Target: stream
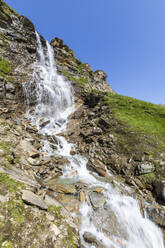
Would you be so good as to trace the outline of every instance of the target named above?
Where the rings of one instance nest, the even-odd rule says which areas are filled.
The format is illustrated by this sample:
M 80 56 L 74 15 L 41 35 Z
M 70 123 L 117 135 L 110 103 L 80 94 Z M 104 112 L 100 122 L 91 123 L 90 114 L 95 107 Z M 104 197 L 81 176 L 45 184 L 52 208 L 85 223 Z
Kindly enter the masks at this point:
M 74 144 L 69 143 L 64 137 L 59 134 L 66 130 L 69 116 L 75 109 L 73 89 L 71 87 L 69 82 L 62 76 L 57 73 L 53 49 L 47 41 L 46 47 L 43 47 L 38 33 L 36 32 L 38 60 L 34 63 L 33 67 L 34 71 L 33 76 L 30 82 L 24 84 L 24 91 L 26 98 L 27 111 L 26 115 L 33 126 L 34 124 L 37 128 L 45 137 L 42 148 L 42 153 L 52 157 L 53 153 L 49 141 L 45 139 L 48 136 L 55 136 L 57 141 L 57 149 L 55 153 L 67 159 L 68 163 L 64 165 L 63 171 L 63 175 L 59 177 L 60 182 L 70 184 L 86 184 L 86 191 L 85 198 L 81 205 L 79 212 L 81 219 L 81 223 L 79 229 L 82 247 L 86 247 L 129 248 L 164 248 L 163 239 L 161 231 L 155 224 L 148 219 L 146 214 L 142 216 L 138 200 L 135 199 L 127 194 L 121 196 L 120 192 L 113 184 L 102 179 L 96 174 L 87 170 L 87 166 L 88 159 L 82 156 L 76 151 Z M 97 208 L 92 205 L 90 199 L 91 190 L 96 188 L 101 190 L 101 197 L 97 198 L 97 193 L 92 193 L 95 197 Z M 86 242 L 85 233 L 91 236 L 95 240 L 96 245 Z M 125 191 L 130 195 L 131 189 L 120 183 L 120 187 L 123 187 Z M 30 104 L 33 98 L 34 105 Z M 113 176 L 109 171 L 109 177 Z M 76 152 L 72 155 L 71 150 Z

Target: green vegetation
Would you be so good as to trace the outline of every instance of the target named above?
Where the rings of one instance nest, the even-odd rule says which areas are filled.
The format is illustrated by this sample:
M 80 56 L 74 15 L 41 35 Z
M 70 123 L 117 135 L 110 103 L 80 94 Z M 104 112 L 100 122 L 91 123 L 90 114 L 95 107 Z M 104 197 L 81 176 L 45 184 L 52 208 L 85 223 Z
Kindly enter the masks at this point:
M 9 241 L 5 241 L 1 244 L 3 244 L 3 246 L 1 245 L 0 247 L 7 248 L 14 248 L 13 244 Z
M 55 218 L 59 220 L 63 219 L 62 215 L 61 214 L 61 206 L 56 207 L 58 206 L 49 206 L 48 208 L 48 212 L 49 212 L 54 215 Z
M 150 190 L 151 189 L 152 191 L 152 183 L 156 178 L 155 173 L 149 173 L 147 174 L 146 174 L 138 176 L 138 177 L 143 184 L 144 185 L 146 186 L 144 187 Z
M 11 13 L 17 15 L 15 16 L 19 16 L 19 14 L 13 9 L 9 6 L 2 0 L 0 1 L 3 3 L 2 8 L 4 12 L 6 15 L 10 16 Z
M 165 107 L 163 106 L 150 103 L 114 93 L 107 93 L 102 103 L 100 100 L 100 104 L 105 106 L 106 105 L 109 109 L 109 113 L 104 112 L 107 119 L 110 125 L 111 133 L 113 133 L 116 139 L 115 143 L 115 147 L 118 153 L 123 155 L 132 160 L 132 165 L 129 169 L 129 173 L 134 174 L 135 167 L 137 163 L 140 163 L 144 159 L 151 162 L 155 165 L 155 169 L 154 173 L 145 174 L 145 175 L 138 176 L 138 178 L 144 186 L 145 188 L 152 189 L 152 183 L 156 178 L 163 179 L 163 166 L 161 162 L 164 158 L 160 155 L 164 153 L 165 145 Z M 120 168 L 126 169 L 124 164 L 122 162 Z
M 24 202 L 23 204 L 22 200 L 18 200 L 20 201 L 10 201 L 6 204 L 5 204 L 4 208 L 8 211 L 9 211 L 11 216 L 13 219 L 17 224 L 21 224 L 24 223 L 25 219 L 25 215 Z
M 147 102 L 139 100 L 129 97 L 120 95 L 113 93 L 109 93 L 106 97 L 106 102 L 110 107 L 115 116 L 116 117 L 123 121 L 124 123 L 129 125 L 132 130 L 133 131 L 146 133 L 161 137 L 165 135 L 165 107 Z
M 4 186 L 7 190 L 9 190 L 10 193 L 14 193 L 21 188 L 22 188 L 22 189 L 26 187 L 22 184 L 23 183 L 17 182 L 15 181 L 11 178 L 5 173 L 0 173 L 0 186 Z
M 11 71 L 11 67 L 9 61 L 5 60 L 0 57 L 0 72 L 4 74 L 9 74 Z
M 6 76 L 6 79 L 8 82 L 15 83 L 15 84 L 17 87 L 17 83 L 15 82 L 16 80 L 14 77 L 10 76 Z
M 6 79 L 9 78 L 10 79 L 8 75 L 11 71 L 11 67 L 9 61 L 2 59 L 2 57 L 0 57 L 0 76 L 6 78 Z
M 69 248 L 76 248 L 77 247 L 74 243 L 74 235 L 75 231 L 73 227 L 72 229 L 72 227 L 68 225 L 67 230 L 67 237 L 64 241 L 64 245 Z
M 21 189 L 25 187 L 23 184 L 15 181 L 8 176 L 8 175 L 4 173 L 0 173 L 0 194 L 10 196 L 5 202 L 0 202 L 0 247 L 12 248 L 15 247 L 27 247 L 27 241 L 28 243 L 29 247 L 33 247 L 32 245 L 35 239 L 40 243 L 40 240 L 38 234 L 41 233 L 44 228 L 48 226 L 45 225 L 46 216 L 45 213 L 38 213 L 38 216 L 34 215 L 32 209 L 23 202 L 20 196 Z M 28 231 L 30 236 L 30 240 L 24 240 L 24 237 L 21 237 L 23 231 L 29 226 Z M 39 247 L 43 247 L 42 243 Z
M 0 148 L 4 150 L 3 151 L 2 157 L 6 158 L 10 165 L 11 164 L 17 163 L 19 162 L 19 158 L 18 156 L 14 156 L 14 158 L 11 150 L 11 149 L 13 146 L 14 145 L 9 142 L 5 141 L 2 142 L 1 140 L 0 144 Z M 3 132 L 3 135 L 6 135 L 6 132 Z
M 88 78 L 81 77 L 77 78 L 72 76 L 68 71 L 62 71 L 62 73 L 66 78 L 67 76 L 68 80 L 73 81 L 77 83 L 79 87 L 84 88 L 86 84 L 89 84 L 89 82 Z
M 11 150 L 12 144 L 9 142 L 4 141 L 2 142 L 1 140 L 0 144 L 0 148 L 2 148 L 3 149 L 5 154 L 9 154 L 10 152 L 10 148 Z
M 15 192 L 15 196 L 10 196 L 10 200 L 6 202 L 2 203 L 0 203 L 0 216 L 5 217 L 0 219 L 0 246 L 1 248 L 3 243 L 4 246 L 4 242 L 7 245 L 2 247 L 6 247 L 10 247 L 9 244 L 13 244 L 13 247 L 16 247 L 19 245 L 22 247 L 20 244 L 20 236 L 23 231 L 27 228 L 27 225 L 30 225 L 32 229 L 30 234 L 31 236 L 31 243 L 32 245 L 34 238 L 35 240 L 37 236 L 38 238 L 38 233 L 40 233 L 44 225 L 40 216 L 37 217 L 33 215 L 33 214 L 30 207 L 27 207 L 24 203 L 20 198 L 19 194 Z M 17 245 L 15 246 L 15 244 L 19 244 Z M 35 222 L 34 220 L 35 217 Z M 7 234 L 6 232 L 7 229 Z

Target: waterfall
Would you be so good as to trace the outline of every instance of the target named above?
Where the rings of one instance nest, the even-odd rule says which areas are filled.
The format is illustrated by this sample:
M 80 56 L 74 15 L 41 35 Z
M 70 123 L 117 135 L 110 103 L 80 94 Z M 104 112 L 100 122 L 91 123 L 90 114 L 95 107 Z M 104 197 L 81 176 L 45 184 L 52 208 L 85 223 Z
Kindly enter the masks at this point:
M 129 196 L 121 196 L 118 190 L 114 188 L 112 184 L 99 179 L 99 177 L 94 173 L 88 171 L 86 166 L 88 161 L 86 158 L 77 153 L 71 156 L 71 150 L 74 149 L 74 144 L 69 144 L 64 137 L 58 135 L 56 137 L 58 141 L 58 146 L 56 153 L 64 157 L 66 157 L 69 162 L 63 167 L 63 174 L 60 179 L 64 184 L 66 180 L 70 183 L 84 183 L 89 191 L 92 187 L 100 187 L 105 200 L 104 207 L 101 208 L 101 214 L 98 214 L 99 210 L 95 211 L 89 200 L 87 200 L 81 204 L 80 211 L 81 220 L 80 231 L 81 240 L 83 247 L 95 247 L 88 243 L 84 239 L 84 233 L 87 232 L 93 235 L 99 243 L 97 247 L 118 248 L 164 248 L 163 240 L 161 232 L 157 226 L 146 217 L 148 216 L 143 217 L 141 213 L 138 201 Z M 26 115 L 33 125 L 44 135 L 56 135 L 65 130 L 68 121 L 68 117 L 74 110 L 74 97 L 69 82 L 57 73 L 53 50 L 49 43 L 47 42 L 44 48 L 37 32 L 36 36 L 38 47 L 37 51 L 38 57 L 38 61 L 35 62 L 32 80 L 24 85 L 24 90 L 26 98 L 27 110 Z M 109 216 L 109 212 L 112 212 L 118 226 L 118 232 L 114 234 L 111 229 L 109 233 L 104 232 L 104 226 Z M 49 154 L 49 140 L 43 146 L 43 150 L 46 149 L 48 154 L 52 156 L 52 153 Z
M 41 42 L 40 37 L 36 31 L 37 45 L 38 43 L 37 53 L 39 57 L 34 66 L 33 71 L 34 69 L 32 80 L 24 85 L 24 90 L 26 98 L 26 102 L 28 109 L 27 116 L 31 121 L 33 125 L 34 123 L 39 130 L 44 134 L 56 134 L 65 129 L 67 121 L 67 117 L 73 112 L 74 108 L 74 102 L 72 93 L 68 82 L 61 76 L 57 73 L 53 49 L 47 41 L 46 44 L 46 48 L 44 49 Z M 44 123 L 49 123 L 46 125 L 41 125 Z M 40 127 L 43 126 L 43 128 Z

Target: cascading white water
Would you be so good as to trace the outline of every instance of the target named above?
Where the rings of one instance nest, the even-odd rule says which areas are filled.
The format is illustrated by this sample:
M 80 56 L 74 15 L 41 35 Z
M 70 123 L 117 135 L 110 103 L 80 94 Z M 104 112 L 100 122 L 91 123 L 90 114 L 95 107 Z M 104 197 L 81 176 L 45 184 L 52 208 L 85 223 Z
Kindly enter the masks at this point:
M 56 153 L 67 158 L 69 162 L 68 164 L 64 166 L 63 173 L 60 180 L 64 182 L 67 178 L 67 182 L 74 183 L 78 183 L 82 182 L 87 185 L 88 189 L 95 187 L 100 187 L 103 189 L 102 193 L 106 200 L 106 207 L 109 211 L 113 211 L 121 230 L 122 235 L 121 236 L 111 233 L 111 236 L 107 235 L 103 232 L 104 216 L 100 220 L 99 228 L 97 224 L 96 226 L 95 214 L 94 210 L 88 201 L 82 203 L 80 210 L 81 219 L 80 234 L 81 240 L 84 247 L 95 247 L 85 242 L 83 236 L 84 232 L 89 232 L 101 243 L 102 247 L 112 248 L 164 248 L 163 240 L 161 232 L 158 227 L 147 218 L 142 216 L 139 207 L 138 201 L 128 196 L 120 196 L 120 193 L 109 183 L 103 182 L 93 173 L 88 171 L 86 165 L 88 161 L 79 154 L 71 155 L 71 151 L 74 147 L 74 145 L 67 142 L 65 138 L 61 136 L 56 136 L 58 141 L 58 148 Z M 68 82 L 61 76 L 57 72 L 55 63 L 53 50 L 47 41 L 46 48 L 43 48 L 39 35 L 36 33 L 38 48 L 39 61 L 34 64 L 34 74 L 30 83 L 24 85 L 24 90 L 28 107 L 27 115 L 33 125 L 35 125 L 42 134 L 55 135 L 59 134 L 63 130 L 65 130 L 69 115 L 74 111 L 74 100 L 71 88 Z M 49 141 L 45 141 L 43 148 L 43 152 L 46 150 L 49 155 L 53 155 L 51 151 L 49 153 Z M 33 107 L 31 101 L 35 103 Z
M 32 98 L 35 103 L 34 107 L 28 110 L 32 112 L 27 112 L 27 115 L 40 131 L 44 134 L 48 134 L 52 135 L 58 133 L 66 127 L 67 117 L 73 112 L 74 108 L 74 103 L 73 98 L 69 84 L 64 78 L 57 73 L 54 57 L 53 49 L 47 41 L 46 46 L 45 52 L 42 46 L 40 38 L 36 31 L 36 35 L 38 47 L 37 51 L 39 56 L 39 60 L 34 65 L 34 71 L 32 80 L 27 84 L 24 85 L 24 89 L 26 98 L 26 104 L 30 107 Z M 41 128 L 42 123 L 47 123 L 46 128 Z

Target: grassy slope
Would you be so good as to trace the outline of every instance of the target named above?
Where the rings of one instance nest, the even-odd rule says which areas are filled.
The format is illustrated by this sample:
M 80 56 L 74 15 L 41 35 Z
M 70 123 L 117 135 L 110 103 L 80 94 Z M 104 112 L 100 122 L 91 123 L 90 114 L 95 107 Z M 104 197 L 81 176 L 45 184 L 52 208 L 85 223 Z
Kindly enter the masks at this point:
M 163 106 L 154 104 L 129 97 L 116 94 L 117 93 L 108 93 L 105 98 L 106 104 L 110 107 L 112 114 L 116 120 L 122 123 L 123 132 L 117 132 L 118 140 L 118 149 L 119 153 L 124 153 L 131 157 L 134 153 L 137 158 L 142 156 L 147 153 L 148 159 L 146 160 L 151 161 L 155 164 L 156 168 L 155 172 L 144 175 L 138 177 L 142 182 L 150 184 L 152 181 L 158 178 L 164 178 L 164 170 L 165 166 L 160 163 L 162 159 L 161 154 L 164 153 L 165 155 L 165 107 Z
M 118 118 L 124 122 L 124 123 L 129 125 L 132 130 L 139 133 L 143 133 L 148 134 L 153 136 L 160 141 L 160 140 L 165 141 L 165 107 L 163 106 L 154 104 L 129 97 L 120 95 L 113 93 L 109 93 L 107 97 L 106 98 L 108 104 L 112 109 L 113 113 L 114 113 L 116 118 Z

